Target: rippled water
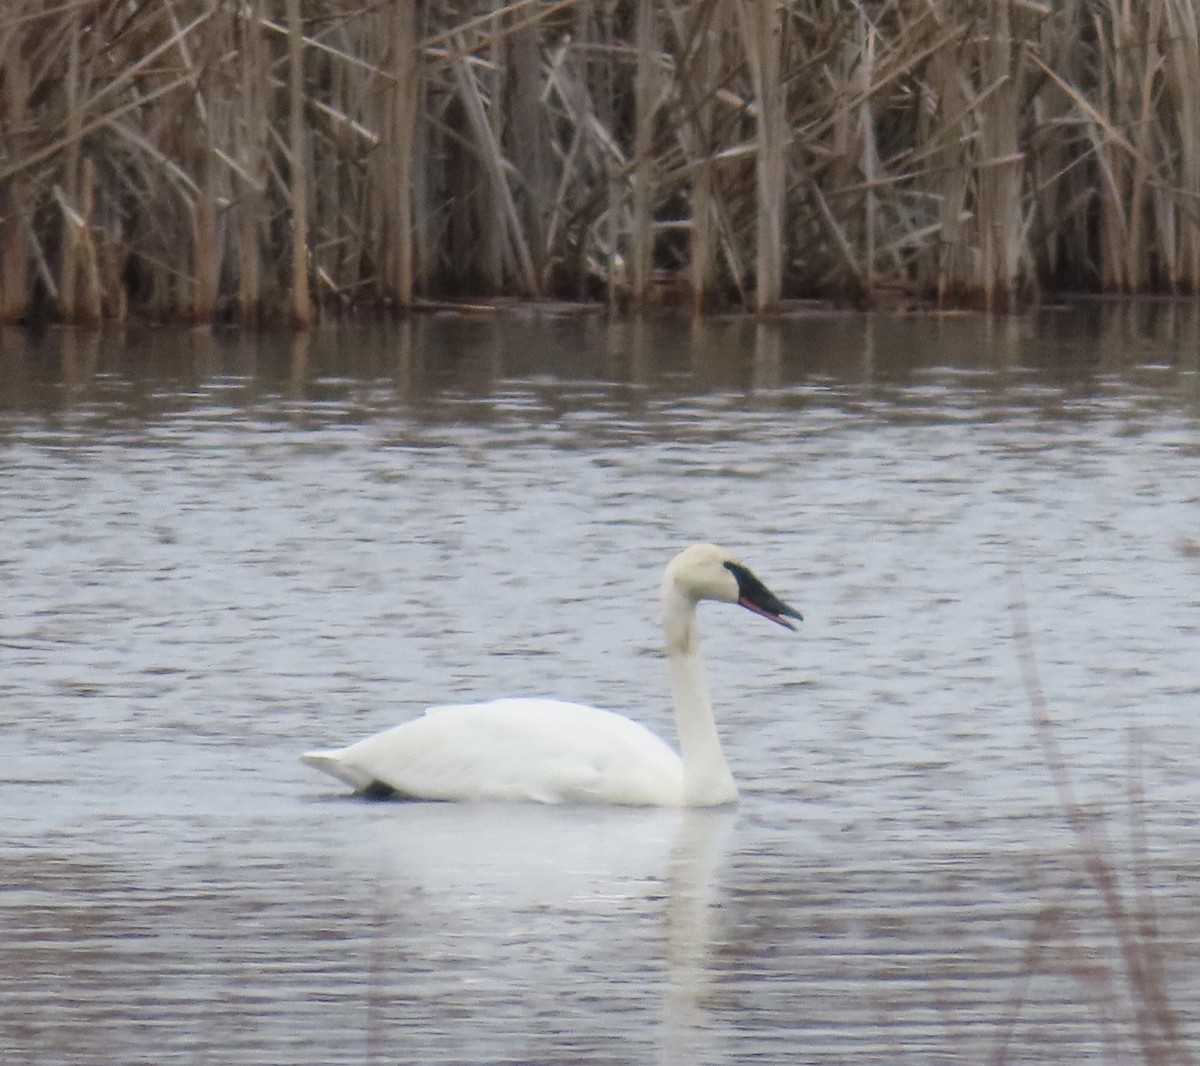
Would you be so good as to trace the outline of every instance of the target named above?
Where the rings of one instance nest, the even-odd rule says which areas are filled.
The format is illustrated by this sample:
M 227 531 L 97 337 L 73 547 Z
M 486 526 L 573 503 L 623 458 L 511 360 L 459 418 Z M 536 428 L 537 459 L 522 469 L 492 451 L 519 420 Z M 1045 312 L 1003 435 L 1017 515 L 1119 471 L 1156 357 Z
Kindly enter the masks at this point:
M 0 333 L 0 1058 L 6 1063 L 670 1062 L 693 1063 L 1133 1061 L 1200 1048 L 1200 526 L 1200 314 L 1194 304 L 1050 311 L 1011 320 L 815 316 L 771 323 L 427 318 L 388 330 L 347 329 L 289 342 L 147 330 L 116 338 Z M 440 701 L 542 693 L 615 707 L 673 735 L 653 603 L 661 566 L 676 548 L 698 538 L 729 544 L 807 618 L 799 638 L 721 605 L 701 612 L 716 705 L 742 801 L 736 810 L 708 812 L 374 803 L 353 799 L 296 760 L 302 749 L 357 739 Z M 1021 679 L 1011 604 L 1023 594 L 1053 727 L 1091 845 L 1071 832 Z M 1096 883 L 1096 855 L 1106 862 L 1128 919 L 1114 920 Z

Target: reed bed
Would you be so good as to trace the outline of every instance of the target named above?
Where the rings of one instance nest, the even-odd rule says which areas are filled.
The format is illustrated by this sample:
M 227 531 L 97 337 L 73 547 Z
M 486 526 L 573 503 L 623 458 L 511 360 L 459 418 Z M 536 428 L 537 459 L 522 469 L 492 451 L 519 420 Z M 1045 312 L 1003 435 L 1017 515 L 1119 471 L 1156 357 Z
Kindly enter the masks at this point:
M 306 324 L 338 312 L 507 296 L 772 310 L 789 298 L 822 294 L 860 302 L 895 295 L 1004 310 L 1047 290 L 1200 292 L 1200 0 L 665 0 L 161 0 L 7 0 L 0 8 L 0 319 L 98 323 L 135 313 L 148 318 Z

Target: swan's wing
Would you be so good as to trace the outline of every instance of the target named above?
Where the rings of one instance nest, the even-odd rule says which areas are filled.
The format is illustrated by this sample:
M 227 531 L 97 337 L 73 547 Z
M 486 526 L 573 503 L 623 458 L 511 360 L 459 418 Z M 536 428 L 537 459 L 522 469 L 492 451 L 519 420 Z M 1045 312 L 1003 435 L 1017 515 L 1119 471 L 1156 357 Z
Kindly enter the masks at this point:
M 546 803 L 588 801 L 641 804 L 678 804 L 682 793 L 682 768 L 677 755 L 655 735 L 630 719 L 597 708 L 547 699 L 505 699 L 482 704 L 450 705 L 432 708 L 424 716 L 332 753 L 316 753 L 308 762 L 361 790 L 384 785 L 403 795 L 423 799 L 529 800 Z

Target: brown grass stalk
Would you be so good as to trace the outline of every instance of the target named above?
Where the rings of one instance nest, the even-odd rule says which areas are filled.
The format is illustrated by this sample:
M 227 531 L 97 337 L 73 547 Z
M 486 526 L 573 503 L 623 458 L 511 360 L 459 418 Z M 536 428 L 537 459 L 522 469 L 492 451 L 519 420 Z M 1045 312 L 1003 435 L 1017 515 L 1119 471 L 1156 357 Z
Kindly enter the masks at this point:
M 309 242 L 308 237 L 308 167 L 304 118 L 304 41 L 299 0 L 287 0 L 288 42 L 288 87 L 289 115 L 288 134 L 292 223 L 291 228 L 291 309 L 293 322 L 300 328 L 307 328 L 313 319 L 308 277 Z
M 413 181 L 413 169 L 419 114 L 421 78 L 420 55 L 415 42 L 416 7 L 412 0 L 402 0 L 392 6 L 391 19 L 392 63 L 391 72 L 396 84 L 390 95 L 389 151 L 391 166 L 385 179 L 393 183 L 393 194 L 387 200 L 390 224 L 386 230 L 392 238 L 382 251 L 388 266 L 385 278 L 388 291 L 402 307 L 410 306 L 415 295 L 414 272 L 414 206 L 416 193 Z
M 690 257 L 689 268 L 693 312 L 701 313 L 715 302 L 718 279 L 718 192 L 713 154 L 716 148 L 716 94 L 720 86 L 722 57 L 721 38 L 724 34 L 727 11 L 725 0 L 708 0 L 684 12 L 680 4 L 671 3 L 669 9 L 673 32 L 681 44 L 677 84 L 683 111 L 678 127 L 680 146 L 693 170 L 690 193 Z
M 66 127 L 66 156 L 64 162 L 63 187 L 55 189 L 63 219 L 63 234 L 60 244 L 60 257 L 58 277 L 58 311 L 66 322 L 75 322 L 78 311 L 76 297 L 79 251 L 85 224 L 76 207 L 79 195 L 80 138 L 84 122 L 81 100 L 81 25 L 77 11 L 71 19 L 68 29 L 68 54 L 65 89 Z
M 976 173 L 978 214 L 978 234 L 981 251 L 981 277 L 985 309 L 1011 310 L 1015 303 L 1022 238 L 1020 195 L 1023 157 L 1019 142 L 1021 87 L 1021 50 L 1014 34 L 1012 0 L 990 0 L 980 48 L 980 78 L 985 85 L 996 84 L 996 90 L 985 95 L 983 109 L 977 121 L 981 156 Z
M 1058 741 L 1040 679 L 1024 596 L 1018 585 L 1012 608 L 1014 638 L 1033 726 L 1061 809 L 1074 840 L 1076 853 L 1100 899 L 1117 942 L 1126 987 L 1133 1009 L 1136 1034 L 1142 1059 L 1148 1064 L 1193 1064 L 1195 1060 L 1184 1041 L 1159 962 L 1154 937 L 1121 890 L 1112 850 L 1101 825 L 1089 817 L 1078 799 L 1064 752 Z
M 268 221 L 266 211 L 268 185 L 265 160 L 267 125 L 266 49 L 261 26 L 262 0 L 247 0 L 243 17 L 238 20 L 236 36 L 239 46 L 240 65 L 237 88 L 238 114 L 232 132 L 235 188 L 234 202 L 235 242 L 237 270 L 237 304 L 242 321 L 256 325 L 263 311 L 263 242 Z
M 1165 3 L 1166 33 L 1164 76 L 1167 115 L 1159 136 L 1178 146 L 1177 173 L 1173 182 L 1167 180 L 1159 196 L 1162 206 L 1159 226 L 1170 249 L 1170 270 L 1167 280 L 1171 289 L 1200 295 L 1200 98 L 1195 90 L 1200 83 L 1200 10 L 1192 0 L 1169 0 Z
M 447 1 L 289 0 L 284 4 L 190 0 L 132 5 L 120 0 L 11 1 L 0 7 L 0 317 L 23 320 L 40 308 L 75 319 L 97 254 L 102 314 L 308 322 L 330 308 L 510 293 L 648 298 L 652 279 L 675 278 L 699 310 L 721 293 L 763 310 L 792 295 L 867 298 L 899 287 L 946 302 L 1008 309 L 1043 287 L 1200 291 L 1200 15 L 1196 0 L 1064 0 L 1059 5 L 1018 0 L 903 0 L 881 5 L 858 0 L 676 0 L 609 5 L 572 0 L 505 0 L 466 9 Z M 83 166 L 90 158 L 92 207 L 84 206 Z
M 783 38 L 783 10 L 777 0 L 765 0 L 761 3 L 738 3 L 737 9 L 753 91 L 755 107 L 756 152 L 755 156 L 756 268 L 755 308 L 761 312 L 776 306 L 782 294 L 784 211 L 786 171 L 786 151 L 791 135 L 785 113 L 784 91 L 781 77 Z
M 651 0 L 637 0 L 635 39 L 636 56 L 635 99 L 636 112 L 633 151 L 634 160 L 632 172 L 632 212 L 630 242 L 630 286 L 632 299 L 639 305 L 646 301 L 650 282 L 654 239 L 653 210 L 655 195 L 654 123 L 658 105 L 658 66 L 661 61 L 657 41 L 657 5 Z
M 29 307 L 30 287 L 28 281 L 30 257 L 26 233 L 27 218 L 31 198 L 24 175 L 14 175 L 6 185 L 0 185 L 0 324 L 18 322 L 26 316 Z M 6 141 L 14 146 L 19 144 L 28 119 L 29 73 L 23 47 L 24 37 L 15 23 L 0 33 L 0 112 L 4 117 L 3 126 Z

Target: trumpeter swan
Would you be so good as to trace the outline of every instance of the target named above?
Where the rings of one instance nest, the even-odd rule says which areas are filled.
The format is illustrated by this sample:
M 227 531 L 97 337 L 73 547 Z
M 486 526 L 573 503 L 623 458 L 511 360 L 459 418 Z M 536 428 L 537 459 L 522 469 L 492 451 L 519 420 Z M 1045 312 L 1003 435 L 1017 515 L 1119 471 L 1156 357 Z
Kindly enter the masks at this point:
M 510 800 L 676 806 L 711 806 L 734 802 L 738 792 L 721 750 L 699 647 L 695 610 L 702 599 L 738 604 L 792 630 L 802 615 L 776 597 L 728 550 L 709 544 L 694 544 L 681 552 L 668 564 L 660 588 L 661 613 L 681 756 L 641 724 L 610 711 L 550 699 L 508 698 L 485 703 L 431 707 L 423 716 L 337 750 L 307 752 L 302 759 L 364 793 L 422 800 Z

